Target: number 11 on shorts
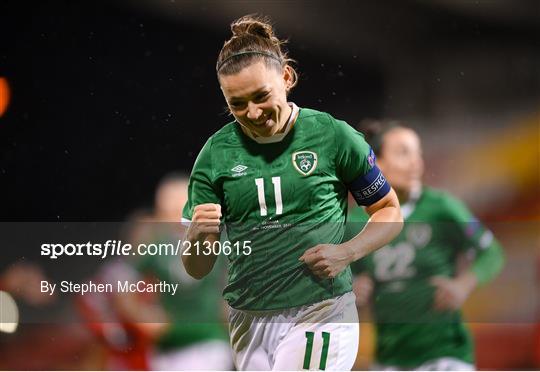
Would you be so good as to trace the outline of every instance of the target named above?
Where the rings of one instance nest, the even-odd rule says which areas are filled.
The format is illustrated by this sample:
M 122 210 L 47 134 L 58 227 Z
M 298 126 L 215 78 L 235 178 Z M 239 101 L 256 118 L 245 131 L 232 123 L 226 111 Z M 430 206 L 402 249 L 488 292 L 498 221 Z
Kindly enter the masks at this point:
M 303 369 L 308 370 L 310 369 L 311 359 L 313 348 L 314 336 L 314 332 L 307 331 L 305 332 L 306 340 L 306 346 L 304 358 Z M 319 370 L 325 370 L 326 366 L 330 340 L 330 333 L 326 332 L 322 332 L 323 344 L 321 355 L 319 363 Z

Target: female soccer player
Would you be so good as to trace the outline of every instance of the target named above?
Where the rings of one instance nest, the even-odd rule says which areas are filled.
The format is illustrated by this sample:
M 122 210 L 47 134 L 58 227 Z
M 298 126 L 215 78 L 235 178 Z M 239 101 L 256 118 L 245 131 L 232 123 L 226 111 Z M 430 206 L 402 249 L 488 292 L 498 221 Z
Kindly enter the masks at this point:
M 501 270 L 504 260 L 501 248 L 490 231 L 485 229 L 463 204 L 446 193 L 422 185 L 423 164 L 420 140 L 414 130 L 389 122 L 372 122 L 359 129 L 364 132 L 378 158 L 377 163 L 395 189 L 401 203 L 401 211 L 406 223 L 398 238 L 352 268 L 363 272 L 354 282 L 358 305 L 364 305 L 372 296 L 376 331 L 376 359 L 375 370 L 474 370 L 472 341 L 469 333 L 461 319 L 460 308 L 477 284 L 489 281 Z M 469 267 L 464 267 L 462 258 L 474 252 L 475 258 Z
M 195 278 L 202 278 L 212 269 L 218 252 L 208 248 L 222 247 L 229 260 L 229 278 L 223 295 L 230 305 L 230 335 L 236 367 L 241 370 L 351 369 L 355 359 L 358 343 L 358 326 L 349 264 L 387 243 L 400 232 L 402 223 L 397 197 L 375 164 L 374 155 L 359 133 L 345 123 L 325 113 L 297 106 L 287 101 L 287 95 L 297 82 L 297 76 L 270 25 L 263 19 L 246 16 L 231 24 L 233 36 L 224 45 L 218 57 L 216 69 L 222 92 L 235 121 L 226 125 L 209 139 L 197 158 L 190 178 L 189 200 L 183 211 L 183 219 L 191 222 L 186 239 L 189 245 L 181 256 L 187 272 Z M 349 189 L 359 203 L 365 206 L 371 218 L 365 229 L 351 241 L 342 244 Z M 227 241 L 219 242 L 221 222 L 226 226 Z

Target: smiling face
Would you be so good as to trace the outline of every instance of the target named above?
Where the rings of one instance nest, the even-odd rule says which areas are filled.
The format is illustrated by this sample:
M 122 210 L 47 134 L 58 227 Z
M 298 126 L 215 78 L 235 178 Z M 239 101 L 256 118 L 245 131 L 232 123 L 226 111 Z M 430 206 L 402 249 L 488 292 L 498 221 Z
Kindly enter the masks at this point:
M 418 135 L 411 129 L 401 127 L 397 127 L 384 134 L 382 143 L 381 152 L 378 158 L 378 165 L 391 185 L 398 191 L 409 193 L 414 189 L 420 186 L 424 168 L 421 145 Z
M 220 75 L 219 80 L 224 97 L 232 114 L 241 125 L 259 136 L 266 137 L 276 134 L 284 127 L 291 113 L 291 108 L 287 102 L 287 90 L 291 86 L 293 78 L 290 68 L 286 65 L 281 72 L 275 68 L 269 67 L 262 61 L 258 61 L 244 68 L 236 74 Z

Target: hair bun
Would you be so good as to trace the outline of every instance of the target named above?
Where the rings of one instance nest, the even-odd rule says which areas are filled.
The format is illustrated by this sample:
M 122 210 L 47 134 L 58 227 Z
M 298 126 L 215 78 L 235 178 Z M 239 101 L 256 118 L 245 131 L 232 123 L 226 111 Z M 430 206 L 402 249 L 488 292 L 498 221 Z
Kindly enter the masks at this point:
M 247 15 L 236 20 L 231 26 L 231 30 L 234 36 L 240 36 L 246 34 L 248 34 L 273 40 L 275 37 L 273 28 L 268 19 L 263 17 L 252 15 Z

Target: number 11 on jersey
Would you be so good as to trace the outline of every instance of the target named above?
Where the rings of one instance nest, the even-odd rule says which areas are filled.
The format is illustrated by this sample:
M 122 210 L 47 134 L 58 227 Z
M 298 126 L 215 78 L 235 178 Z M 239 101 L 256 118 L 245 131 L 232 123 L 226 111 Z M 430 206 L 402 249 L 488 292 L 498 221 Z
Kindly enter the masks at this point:
M 264 189 L 264 178 L 256 178 L 255 181 L 257 188 L 259 205 L 260 207 L 260 212 L 261 216 L 267 216 L 268 210 L 266 203 Z M 275 201 L 276 209 L 276 214 L 279 215 L 283 213 L 283 205 L 281 193 L 281 177 L 272 177 L 272 181 L 274 188 Z

